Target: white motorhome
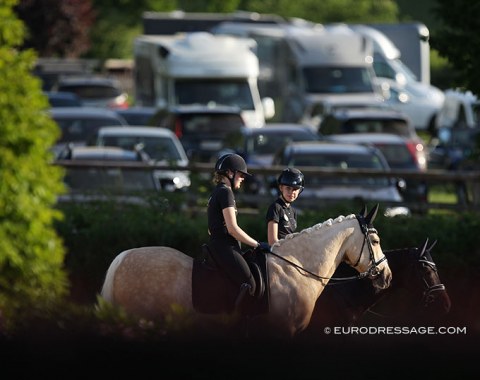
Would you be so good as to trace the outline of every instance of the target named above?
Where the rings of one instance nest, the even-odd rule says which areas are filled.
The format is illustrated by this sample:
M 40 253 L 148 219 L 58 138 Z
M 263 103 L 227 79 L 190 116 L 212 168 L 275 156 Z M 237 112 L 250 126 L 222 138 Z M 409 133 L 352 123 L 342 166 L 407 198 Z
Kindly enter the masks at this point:
M 416 129 L 425 130 L 432 130 L 436 124 L 436 120 L 445 100 L 445 95 L 441 90 L 425 82 L 421 82 L 402 60 L 401 52 L 391 40 L 382 32 L 368 25 L 356 24 L 345 25 L 361 35 L 372 40 L 374 52 L 373 57 L 373 66 L 380 85 L 385 86 L 387 94 L 386 96 L 388 105 L 407 114 L 410 118 Z
M 216 36 L 206 32 L 193 32 L 191 33 L 178 33 L 174 35 L 141 35 L 134 40 L 135 74 L 134 76 L 136 104 L 143 106 L 154 106 L 160 108 L 190 104 L 226 105 L 239 107 L 246 124 L 253 127 L 260 127 L 275 114 L 273 100 L 268 98 L 261 99 L 258 89 L 259 62 L 255 53 L 256 43 L 251 39 L 240 39 L 229 36 Z
M 320 103 L 369 104 L 381 102 L 382 95 L 374 80 L 375 76 L 372 65 L 373 51 L 371 41 L 351 31 L 344 33 L 330 32 L 318 24 L 314 24 L 304 20 L 298 20 L 293 22 L 274 25 L 270 24 L 227 22 L 217 25 L 212 31 L 219 34 L 226 34 L 254 38 L 258 45 L 257 53 L 260 63 L 259 87 L 262 95 L 281 98 L 275 101 L 280 121 L 296 122 L 305 120 L 304 111 L 312 109 L 311 105 Z

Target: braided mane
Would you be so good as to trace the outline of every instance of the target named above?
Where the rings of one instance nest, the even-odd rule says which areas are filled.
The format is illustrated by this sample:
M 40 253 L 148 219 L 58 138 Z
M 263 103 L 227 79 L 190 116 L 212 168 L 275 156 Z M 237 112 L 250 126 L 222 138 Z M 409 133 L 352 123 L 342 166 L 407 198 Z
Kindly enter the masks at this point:
M 285 241 L 296 238 L 298 236 L 307 234 L 307 235 L 324 228 L 332 226 L 333 224 L 337 224 L 347 220 L 355 219 L 357 215 L 353 214 L 349 214 L 351 215 L 345 216 L 341 215 L 334 219 L 330 218 L 323 222 L 318 223 L 301 231 L 293 233 L 288 235 L 283 239 L 281 239 L 277 242 L 271 246 L 281 246 Z

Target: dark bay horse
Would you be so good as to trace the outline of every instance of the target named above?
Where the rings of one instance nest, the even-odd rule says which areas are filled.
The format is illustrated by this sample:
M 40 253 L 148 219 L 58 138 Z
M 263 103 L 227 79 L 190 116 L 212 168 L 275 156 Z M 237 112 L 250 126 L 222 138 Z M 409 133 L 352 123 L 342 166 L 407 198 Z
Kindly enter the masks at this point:
M 268 266 L 269 306 L 268 312 L 259 316 L 258 320 L 274 332 L 274 336 L 285 337 L 293 337 L 308 326 L 316 302 L 324 290 L 330 278 L 340 263 L 345 262 L 355 268 L 357 274 L 362 274 L 379 290 L 388 288 L 391 280 L 391 272 L 381 248 L 379 235 L 372 225 L 378 210 L 378 203 L 368 214 L 365 206 L 358 215 L 339 216 L 290 235 L 273 245 L 271 253 L 266 256 Z M 195 309 L 192 299 L 192 276 L 193 258 L 171 247 L 144 247 L 130 249 L 119 254 L 113 261 L 108 269 L 101 293 L 104 300 L 111 304 L 123 308 L 128 314 L 141 319 L 159 321 L 178 320 L 186 315 L 193 320 L 207 317 Z M 220 321 L 225 319 L 222 315 L 206 315 L 210 319 L 215 316 Z
M 364 279 L 348 281 L 336 280 L 331 281 L 316 304 L 309 327 L 305 330 L 304 335 L 323 334 L 324 327 L 358 325 L 369 317 L 376 325 L 385 323 L 390 325 L 399 324 L 431 323 L 449 312 L 452 303 L 445 287 L 440 279 L 436 265 L 431 256 L 431 250 L 436 242 L 428 247 L 428 238 L 421 247 L 388 250 L 384 251 L 389 263 L 393 276 L 391 285 L 388 289 L 377 291 Z M 341 279 L 352 275 L 350 268 L 340 265 L 332 277 Z

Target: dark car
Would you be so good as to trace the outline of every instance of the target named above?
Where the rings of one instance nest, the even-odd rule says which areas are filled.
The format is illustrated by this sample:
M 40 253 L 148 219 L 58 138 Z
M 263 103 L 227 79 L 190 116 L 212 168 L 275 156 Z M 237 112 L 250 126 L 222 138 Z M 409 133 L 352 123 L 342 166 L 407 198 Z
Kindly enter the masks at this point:
M 175 133 L 181 142 L 191 162 L 215 162 L 217 158 L 218 152 L 225 148 L 235 146 L 241 137 L 241 131 L 245 124 L 241 115 L 241 111 L 238 107 L 220 106 L 213 107 L 198 105 L 190 106 L 177 106 L 167 110 L 160 110 L 155 116 L 154 125 L 172 130 Z
M 61 135 L 56 143 L 53 147 L 53 152 L 57 155 L 67 144 L 80 145 L 87 145 L 101 126 L 124 126 L 128 125 L 122 117 L 112 110 L 105 109 L 94 107 L 58 107 L 49 109 L 49 114 L 58 125 L 61 131 Z
M 372 109 L 368 108 L 358 109 L 340 109 L 329 114 L 320 124 L 319 133 L 323 136 L 335 134 L 370 133 L 387 133 L 405 137 L 409 141 L 409 145 L 415 153 L 418 165 L 423 169 L 427 169 L 427 150 L 424 142 L 417 133 L 408 116 L 401 112 L 386 108 L 376 108 Z
M 79 107 L 83 106 L 81 99 L 75 94 L 71 92 L 55 91 L 47 91 L 43 93 L 47 98 L 51 107 Z
M 116 112 L 126 120 L 128 124 L 133 126 L 138 125 L 146 126 L 147 125 L 153 125 L 154 116 L 158 110 L 154 107 L 138 106 L 131 107 L 122 109 L 115 109 L 115 113 Z
M 58 165 L 64 162 L 84 162 L 86 166 L 67 166 L 67 171 L 64 180 L 68 190 L 68 194 L 60 198 L 60 201 L 71 200 L 73 196 L 75 201 L 82 201 L 108 199 L 115 194 L 117 200 L 138 203 L 142 201 L 137 192 L 154 191 L 160 191 L 159 184 L 155 179 L 153 170 L 148 168 L 144 170 L 136 169 L 127 166 L 136 163 L 148 165 L 150 160 L 149 156 L 141 150 L 128 150 L 117 147 L 77 146 L 71 146 L 64 149 L 57 158 Z M 98 165 L 99 162 L 112 163 L 118 164 L 118 167 L 110 167 Z M 117 196 L 126 196 L 121 199 Z M 126 163 L 125 167 L 120 166 Z
M 122 88 L 119 82 L 112 78 L 97 76 L 66 76 L 68 77 L 61 78 L 53 88 L 54 91 L 73 92 L 82 100 L 84 106 L 113 108 L 116 109 L 129 107 L 127 94 Z
M 318 134 L 314 132 L 312 128 L 304 125 L 291 123 L 269 123 L 260 128 L 256 128 L 246 127 L 242 128 L 240 138 L 236 141 L 236 145 L 219 152 L 218 156 L 230 152 L 234 152 L 242 156 L 245 160 L 249 168 L 265 167 L 269 167 L 276 152 L 286 145 L 291 142 L 304 141 L 317 141 L 320 139 Z M 256 175 L 251 177 L 246 178 L 243 188 L 246 193 L 266 193 L 269 187 L 262 175 Z
M 412 146 L 411 140 L 404 137 L 392 134 L 378 133 L 355 133 L 351 134 L 344 134 L 327 136 L 330 141 L 368 145 L 372 145 L 378 148 L 383 154 L 388 162 L 391 169 L 406 170 L 419 173 L 426 172 L 426 166 L 419 164 L 416 154 L 415 146 Z M 410 201 L 423 203 L 427 203 L 428 189 L 425 181 L 406 179 L 406 188 L 401 191 L 406 201 Z
M 387 176 L 383 177 L 366 175 L 360 176 L 346 176 L 333 173 L 326 175 L 317 175 L 311 173 L 305 175 L 305 187 L 296 203 L 299 207 L 306 200 L 337 202 L 344 200 L 359 200 L 365 203 L 372 202 L 384 202 L 387 206 L 386 215 L 391 216 L 400 215 L 408 215 L 411 211 L 404 207 L 399 207 L 398 203 L 403 201 L 396 182 Z M 379 149 L 374 147 L 348 143 L 339 143 L 327 141 L 316 141 L 314 142 L 303 142 L 291 143 L 276 154 L 272 162 L 274 166 L 293 167 L 315 167 L 338 171 L 342 171 L 346 169 L 367 169 L 383 171 L 387 173 L 391 170 L 387 161 Z

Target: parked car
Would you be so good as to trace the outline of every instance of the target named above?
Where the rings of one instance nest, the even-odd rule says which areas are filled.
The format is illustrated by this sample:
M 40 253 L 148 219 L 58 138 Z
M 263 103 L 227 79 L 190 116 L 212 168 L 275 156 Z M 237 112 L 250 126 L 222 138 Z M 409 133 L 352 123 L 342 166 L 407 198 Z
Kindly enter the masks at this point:
M 401 112 L 390 109 L 373 109 L 366 108 L 362 109 L 343 109 L 335 111 L 330 114 L 321 122 L 319 133 L 324 136 L 335 134 L 356 133 L 388 133 L 402 136 L 408 139 L 409 146 L 415 154 L 419 166 L 423 169 L 427 169 L 427 150 L 424 142 L 417 133 L 408 116 Z
M 68 193 L 60 197 L 58 201 L 85 201 L 108 200 L 115 196 L 114 200 L 130 203 L 145 203 L 140 195 L 149 192 L 156 192 L 160 189 L 151 169 L 143 170 L 124 167 L 103 167 L 98 165 L 99 161 L 130 165 L 136 162 L 140 164 L 148 164 L 149 158 L 147 154 L 140 150 L 127 150 L 117 147 L 75 146 L 69 146 L 61 152 L 57 159 L 56 163 L 79 161 L 86 163 L 92 162 L 92 166 L 68 166 L 64 181 L 68 189 Z
M 194 162 L 216 162 L 218 152 L 225 148 L 235 145 L 239 138 L 241 138 L 241 130 L 245 125 L 240 108 L 227 106 L 218 106 L 212 107 L 201 105 L 191 105 L 189 106 L 178 106 L 165 110 L 158 111 L 154 118 L 154 122 L 155 126 L 163 127 L 169 129 L 174 132 L 181 142 L 190 160 Z
M 416 155 L 416 151 L 410 140 L 402 136 L 392 134 L 376 133 L 358 133 L 356 134 L 347 134 L 331 135 L 327 137 L 330 141 L 346 143 L 351 143 L 367 145 L 372 145 L 379 149 L 385 157 L 391 169 L 406 170 L 419 173 L 426 172 L 426 166 L 419 163 Z M 406 187 L 402 190 L 402 194 L 405 200 L 422 203 L 427 203 L 428 189 L 425 181 L 418 180 L 406 179 Z
M 127 108 L 119 109 L 115 109 L 116 112 L 126 120 L 129 125 L 142 125 L 146 126 L 149 125 L 153 125 L 153 119 L 155 115 L 158 110 L 154 107 L 140 106 L 136 106 Z
M 44 94 L 47 98 L 51 107 L 79 107 L 83 106 L 81 99 L 74 93 L 70 92 L 56 91 L 45 91 Z
M 58 155 L 61 150 L 68 144 L 79 145 L 87 145 L 88 141 L 92 138 L 98 129 L 103 126 L 116 126 L 127 125 L 127 123 L 122 117 L 112 110 L 105 109 L 94 107 L 59 107 L 52 108 L 48 111 L 53 120 L 56 122 L 61 130 L 61 135 L 56 143 L 52 148 L 55 155 Z
M 188 166 L 189 160 L 181 143 L 173 132 L 165 128 L 156 127 L 130 126 L 115 127 L 103 127 L 99 129 L 92 140 L 92 144 L 99 146 L 113 146 L 125 149 L 141 149 L 148 154 L 151 163 L 156 164 L 174 165 L 180 168 L 184 168 Z M 188 171 L 180 170 L 155 170 L 154 175 L 162 190 L 171 191 L 187 190 L 191 183 Z
M 467 127 L 444 127 L 438 129 L 436 137 L 430 142 L 429 149 L 428 164 L 431 169 L 456 170 L 460 168 L 466 160 L 472 157 L 478 157 L 480 152 L 480 127 L 475 128 Z
M 242 156 L 245 160 L 249 168 L 264 167 L 269 167 L 276 152 L 281 149 L 284 145 L 294 141 L 315 141 L 319 140 L 319 135 L 311 128 L 305 125 L 290 123 L 268 123 L 260 128 L 245 127 L 241 129 L 241 136 L 236 140 L 234 145 L 223 150 L 218 153 L 218 157 L 226 153 L 233 152 Z M 259 175 L 246 178 L 242 187 L 243 191 L 249 193 L 268 193 L 268 187 L 263 176 Z
M 302 201 L 308 199 L 322 200 L 330 202 L 337 202 L 343 200 L 360 200 L 364 202 L 381 202 L 387 205 L 385 213 L 389 216 L 410 214 L 410 209 L 397 205 L 404 200 L 399 191 L 396 181 L 388 177 L 381 177 L 365 175 L 360 176 L 324 175 L 305 174 L 305 188 L 300 197 L 296 201 L 297 207 L 301 207 Z M 338 170 L 351 169 L 370 169 L 383 171 L 387 173 L 391 170 L 386 159 L 377 148 L 356 144 L 338 143 L 326 141 L 317 141 L 315 142 L 302 142 L 290 143 L 275 155 L 272 164 L 284 167 L 296 167 L 300 169 L 304 167 L 315 167 Z
M 53 88 L 54 91 L 73 92 L 82 100 L 84 106 L 113 108 L 128 108 L 128 94 L 122 90 L 120 83 L 116 80 L 112 78 L 96 76 L 68 76 L 59 79 L 59 80 Z

